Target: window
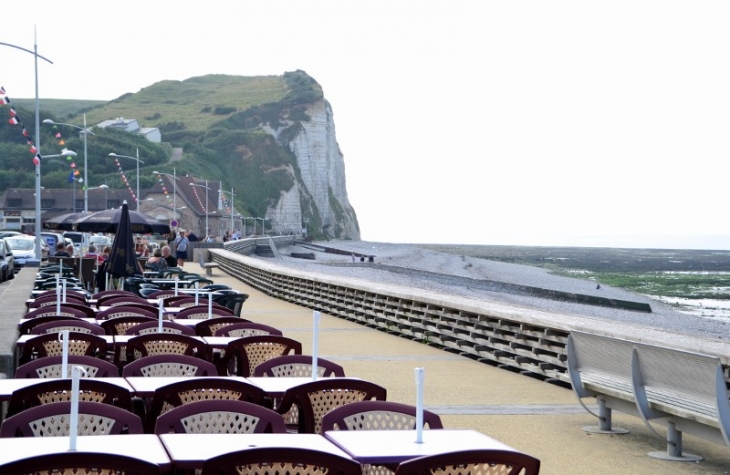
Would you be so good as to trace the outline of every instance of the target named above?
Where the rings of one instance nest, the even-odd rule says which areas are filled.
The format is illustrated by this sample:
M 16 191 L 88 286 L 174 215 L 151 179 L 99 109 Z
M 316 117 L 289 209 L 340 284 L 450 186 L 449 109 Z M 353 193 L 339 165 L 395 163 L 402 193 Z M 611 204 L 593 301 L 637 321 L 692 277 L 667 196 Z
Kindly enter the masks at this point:
M 82 199 L 76 199 L 75 202 L 75 207 L 73 207 L 77 210 L 79 210 L 83 211 L 84 207 L 84 200 Z
M 119 200 L 108 200 L 107 203 L 106 209 L 118 208 L 120 207 L 120 203 Z
M 54 201 L 53 199 L 42 199 L 41 202 L 41 207 L 44 208 L 52 208 Z

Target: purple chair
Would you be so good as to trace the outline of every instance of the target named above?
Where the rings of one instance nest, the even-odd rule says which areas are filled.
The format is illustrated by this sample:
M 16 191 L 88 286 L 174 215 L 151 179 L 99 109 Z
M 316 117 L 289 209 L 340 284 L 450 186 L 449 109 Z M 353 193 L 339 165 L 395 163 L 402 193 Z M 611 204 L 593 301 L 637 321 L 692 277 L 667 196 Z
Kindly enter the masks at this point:
M 103 306 L 111 306 L 109 307 L 121 306 L 129 304 L 136 304 L 151 305 L 147 300 L 140 297 L 134 294 L 127 295 L 111 295 L 103 297 L 97 300 L 97 307 L 99 308 Z
M 159 322 L 150 320 L 133 326 L 128 328 L 126 334 L 129 335 L 141 335 L 151 333 L 158 333 Z M 172 333 L 191 336 L 195 336 L 195 331 L 192 327 L 169 321 L 163 321 L 163 333 Z
M 193 356 L 203 359 L 207 359 L 209 348 L 205 342 L 195 337 L 181 334 L 169 333 L 147 333 L 130 338 L 126 344 L 127 361 L 132 361 L 141 357 L 165 354 L 179 354 Z
M 41 380 L 37 383 L 15 390 L 12 394 L 8 403 L 7 416 L 13 415 L 31 407 L 55 402 L 70 401 L 71 378 L 61 379 Z M 132 396 L 127 388 L 105 381 L 104 378 L 83 378 L 79 380 L 80 401 L 88 401 L 108 404 L 132 411 Z
M 200 358 L 192 356 L 177 354 L 161 354 L 157 355 L 142 357 L 125 365 L 122 370 L 122 377 L 150 377 L 173 376 L 218 376 L 215 365 Z
M 22 317 L 25 319 L 32 319 L 51 315 L 52 316 L 63 316 L 71 318 L 87 318 L 87 312 L 66 306 L 62 304 L 60 313 L 57 313 L 55 306 L 49 307 L 41 307 L 28 312 Z
M 130 306 L 119 306 L 117 307 L 113 307 L 99 312 L 96 318 L 99 320 L 107 320 L 130 316 L 145 316 L 149 318 L 158 319 L 158 309 L 153 310 L 148 308 L 142 308 Z
M 98 300 L 111 295 L 120 296 L 137 296 L 133 292 L 122 290 L 105 290 L 92 295 L 92 300 Z
M 213 336 L 234 337 L 245 337 L 263 335 L 274 335 L 283 336 L 283 333 L 277 328 L 267 325 L 258 323 L 246 322 L 238 322 L 229 324 L 215 331 Z
M 62 331 L 67 331 L 97 335 L 104 335 L 105 331 L 104 328 L 97 324 L 77 319 L 67 319 L 61 320 L 51 321 L 33 326 L 31 332 L 34 334 L 45 334 L 58 333 Z
M 286 428 L 280 414 L 259 405 L 239 400 L 219 399 L 221 400 L 204 400 L 189 404 L 185 404 L 174 408 L 156 418 L 154 429 L 154 434 L 177 433 L 214 433 L 237 434 L 260 433 L 286 433 Z
M 71 473 L 79 475 L 89 475 L 103 473 L 122 473 L 126 475 L 160 475 L 161 471 L 157 465 L 131 457 L 121 455 L 83 452 L 59 452 L 57 453 L 47 454 L 0 465 L 0 472 L 4 475 L 25 475 L 32 473 Z
M 312 356 L 308 355 L 285 355 L 270 359 L 259 364 L 255 367 L 253 375 L 259 377 L 263 376 L 274 377 L 312 377 Z M 318 358 L 317 363 L 319 377 L 345 377 L 344 369 L 339 365 L 323 358 Z
M 371 382 L 357 379 L 343 378 L 324 378 L 319 380 L 306 383 L 290 388 L 285 392 L 279 405 L 275 410 L 281 414 L 286 414 L 295 404 L 299 410 L 299 433 L 321 433 L 322 417 L 331 410 L 350 403 L 373 399 L 386 401 L 387 390 L 383 387 Z
M 540 467 L 540 460 L 523 453 L 506 450 L 488 450 L 459 451 L 421 457 L 403 462 L 397 467 L 395 475 L 421 475 L 436 472 L 445 474 L 470 473 L 499 473 L 509 475 L 538 475 Z
M 150 299 L 154 299 L 165 298 L 171 296 L 175 296 L 175 291 L 173 290 L 159 290 L 148 295 L 147 297 Z
M 96 311 L 85 303 L 82 303 L 77 301 L 67 300 L 66 303 L 61 302 L 61 309 L 75 309 L 84 314 L 84 318 L 96 318 Z M 39 308 L 50 308 L 53 313 L 56 309 L 56 303 L 55 299 L 52 301 L 40 302 L 38 306 L 34 306 L 35 302 L 30 304 L 30 310 L 33 310 Z M 32 313 L 29 311 L 26 315 Z
M 261 363 L 272 358 L 289 354 L 302 354 L 302 346 L 300 342 L 283 336 L 273 335 L 261 335 L 241 338 L 231 341 L 226 347 L 224 355 L 219 364 L 219 373 L 224 375 L 226 371 L 232 374 L 247 377 L 252 375 L 256 366 Z
M 212 336 L 219 329 L 230 324 L 243 323 L 251 323 L 250 321 L 230 315 L 221 313 L 217 314 L 215 308 L 213 311 L 214 315 L 220 315 L 212 318 L 207 318 L 207 309 L 205 312 L 203 317 L 194 313 L 187 314 L 184 318 L 204 318 L 204 320 L 195 324 L 194 328 L 197 335 L 200 336 Z M 197 308 L 184 310 L 181 314 L 193 310 L 197 310 Z
M 44 437 L 69 436 L 69 421 L 71 410 L 71 401 L 45 404 L 29 408 L 5 420 L 0 427 L 0 437 Z M 79 403 L 78 435 L 113 435 L 125 433 L 132 434 L 143 434 L 142 420 L 136 415 L 124 409 L 107 404 L 86 401 Z
M 54 293 L 43 296 L 37 297 L 31 301 L 27 304 L 28 308 L 38 308 L 52 305 L 56 305 L 57 297 L 54 290 Z M 69 293 L 67 290 L 66 299 L 66 303 L 73 303 L 86 304 L 86 300 L 85 296 L 73 293 Z M 64 303 L 62 300 L 62 304 Z
M 63 350 L 63 346 L 57 333 L 48 333 L 28 339 L 23 346 L 23 350 L 19 360 L 19 364 L 24 364 L 28 362 L 32 359 L 50 356 L 61 355 Z M 86 333 L 69 332 L 69 354 L 96 356 L 102 358 L 106 358 L 107 344 L 105 339 L 100 336 Z
M 15 374 L 15 378 L 62 378 L 62 356 L 47 356 L 49 357 L 38 358 L 18 367 Z M 68 367 L 75 366 L 81 366 L 86 370 L 86 374 L 82 374 L 82 377 L 91 378 L 119 377 L 119 370 L 114 364 L 99 358 L 89 356 L 77 355 L 68 355 Z
M 87 298 L 87 294 L 83 292 L 75 290 L 71 290 L 67 289 L 67 298 L 72 295 L 84 299 L 84 302 Z M 56 294 L 55 288 L 53 289 L 44 291 L 36 296 L 35 299 L 43 298 L 51 296 L 55 298 Z
M 261 475 L 271 473 L 271 465 L 277 466 L 278 473 L 285 473 L 295 475 L 322 473 L 329 475 L 361 475 L 361 465 L 354 460 L 329 453 L 306 449 L 281 447 L 273 448 L 248 448 L 244 450 L 229 453 L 209 459 L 203 465 L 201 475 L 237 475 L 242 473 L 238 467 L 259 467 L 261 469 L 247 472 L 251 475 Z
M 115 317 L 107 320 L 103 320 L 100 325 L 108 335 L 126 335 L 128 330 L 133 327 L 142 323 L 151 322 L 157 322 L 157 317 L 153 317 L 146 315 L 137 314 L 133 315 L 128 315 Z
M 72 317 L 65 315 L 56 315 L 55 312 L 41 316 L 37 316 L 34 318 L 23 321 L 19 326 L 19 334 L 34 334 L 34 330 L 37 326 L 52 322 L 66 321 L 64 322 L 73 321 L 84 321 L 81 319 L 86 317 Z
M 365 400 L 358 402 L 353 402 L 331 410 L 322 417 L 321 433 L 331 430 L 415 430 L 416 418 L 416 406 L 389 401 L 377 400 Z M 433 429 L 442 429 L 443 425 L 439 416 L 431 411 L 424 410 L 424 428 Z

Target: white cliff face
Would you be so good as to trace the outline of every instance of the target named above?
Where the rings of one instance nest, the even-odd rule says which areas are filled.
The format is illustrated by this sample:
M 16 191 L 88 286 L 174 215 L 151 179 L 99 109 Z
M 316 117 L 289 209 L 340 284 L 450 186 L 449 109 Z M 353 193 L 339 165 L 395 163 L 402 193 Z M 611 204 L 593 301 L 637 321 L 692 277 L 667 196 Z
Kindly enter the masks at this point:
M 278 205 L 268 211 L 267 216 L 281 229 L 299 231 L 302 225 L 302 201 L 312 201 L 319 213 L 324 230 L 329 236 L 349 239 L 360 240 L 360 234 L 356 216 L 347 196 L 344 159 L 336 139 L 333 115 L 329 105 L 324 99 L 310 106 L 305 113 L 312 119 L 306 122 L 301 122 L 301 130 L 288 144 L 291 151 L 296 157 L 303 183 L 297 183 L 290 191 L 283 193 Z M 281 130 L 275 131 L 267 127 L 267 131 L 279 139 Z M 332 206 L 330 192 L 339 206 Z

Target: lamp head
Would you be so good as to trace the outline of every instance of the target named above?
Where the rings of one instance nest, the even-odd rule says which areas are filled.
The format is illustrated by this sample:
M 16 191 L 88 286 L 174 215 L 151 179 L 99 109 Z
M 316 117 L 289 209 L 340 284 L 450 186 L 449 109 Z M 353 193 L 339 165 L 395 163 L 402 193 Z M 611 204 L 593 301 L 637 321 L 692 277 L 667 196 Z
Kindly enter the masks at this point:
M 65 149 L 63 149 L 61 155 L 61 156 L 65 157 L 69 156 L 73 156 L 73 157 L 77 156 L 77 153 L 71 150 Z
M 55 124 L 55 122 L 51 119 L 46 119 L 41 123 L 48 124 Z

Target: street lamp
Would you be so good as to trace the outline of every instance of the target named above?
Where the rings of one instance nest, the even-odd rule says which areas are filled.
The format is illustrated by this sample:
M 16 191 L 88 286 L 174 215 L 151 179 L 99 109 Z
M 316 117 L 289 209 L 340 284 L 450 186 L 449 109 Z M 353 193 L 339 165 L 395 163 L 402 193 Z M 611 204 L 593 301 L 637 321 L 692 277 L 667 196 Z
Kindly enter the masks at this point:
M 105 190 L 109 188 L 106 184 L 102 184 L 102 185 L 94 187 L 87 188 L 88 191 L 99 189 L 105 189 Z
M 83 134 L 84 152 L 84 187 L 88 184 L 87 145 L 87 137 L 88 133 L 95 134 L 87 129 L 86 115 L 84 112 L 83 117 L 83 127 L 72 124 L 56 122 L 50 119 L 44 119 L 43 124 L 63 125 L 75 128 L 81 130 Z M 84 188 L 84 212 L 88 212 L 88 188 Z
M 137 187 L 136 192 L 136 211 L 139 211 L 140 189 L 139 180 L 140 176 L 139 171 L 139 163 L 145 163 L 139 159 L 139 150 L 137 147 L 136 154 L 136 158 L 131 156 L 119 155 L 113 152 L 108 155 L 117 158 L 125 158 L 135 160 L 137 163 L 137 178 L 136 183 Z
M 38 54 L 37 49 L 37 44 L 34 31 L 34 49 L 30 50 L 19 46 L 8 43 L 0 42 L 0 45 L 6 46 L 18 49 L 34 55 L 35 71 L 35 142 L 36 152 L 39 156 L 41 152 L 40 135 L 39 100 L 38 75 L 38 57 L 53 65 L 52 61 Z M 42 257 L 41 236 L 41 184 L 40 180 L 41 176 L 40 159 L 35 165 L 35 256 L 39 263 Z
M 176 174 L 176 170 L 177 169 L 173 168 L 173 174 L 171 175 L 167 173 L 163 173 L 158 171 L 154 171 L 151 173 L 158 175 L 163 175 L 174 178 L 173 179 L 173 210 L 174 220 L 176 217 L 176 212 L 177 208 L 176 203 L 176 180 L 177 182 Z
M 208 224 L 208 206 L 207 208 L 208 200 L 208 192 L 210 189 L 208 186 L 208 179 L 205 180 L 205 185 L 201 185 L 196 183 L 191 183 L 190 186 L 203 188 L 207 190 L 206 192 L 204 205 L 205 213 L 205 226 L 206 232 L 205 231 L 206 240 L 209 235 Z

